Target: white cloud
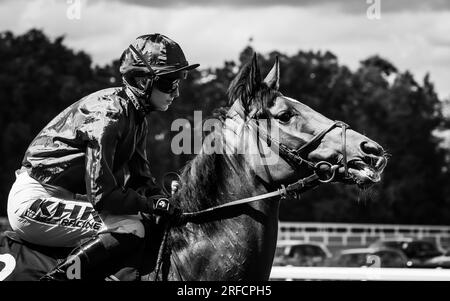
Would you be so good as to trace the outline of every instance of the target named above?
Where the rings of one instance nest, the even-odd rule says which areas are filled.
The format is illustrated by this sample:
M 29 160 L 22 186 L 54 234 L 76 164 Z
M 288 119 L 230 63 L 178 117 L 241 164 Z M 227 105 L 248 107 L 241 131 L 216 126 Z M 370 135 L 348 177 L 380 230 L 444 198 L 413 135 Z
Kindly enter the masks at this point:
M 446 10 L 421 12 L 401 11 L 382 14 L 381 20 L 367 20 L 365 12 L 349 14 L 337 9 L 336 5 L 308 6 L 283 6 L 235 7 L 231 6 L 157 7 L 133 5 L 127 5 L 121 2 L 82 2 L 81 20 L 69 20 L 66 16 L 67 3 L 63 1 L 23 1 L 1 1 L 0 6 L 8 7 L 9 14 L 2 7 L 0 30 L 10 29 L 17 33 L 22 33 L 26 30 L 33 27 L 41 28 L 52 37 L 66 34 L 66 45 L 90 53 L 95 63 L 103 64 L 119 57 L 123 49 L 138 35 L 151 32 L 161 32 L 176 40 L 183 48 L 189 61 L 193 63 L 199 63 L 204 67 L 221 65 L 226 60 L 236 60 L 240 52 L 247 44 L 249 37 L 255 38 L 252 45 L 257 51 L 265 53 L 274 50 L 292 54 L 300 50 L 330 50 L 338 56 L 340 62 L 354 68 L 358 66 L 359 61 L 373 54 L 378 54 L 390 60 L 401 70 L 410 69 L 419 80 L 429 71 L 438 91 L 441 96 L 450 96 L 450 88 L 446 80 L 450 77 L 450 12 Z
M 230 7 L 236 9 L 247 8 L 280 6 L 281 5 L 291 7 L 308 7 L 315 6 L 332 5 L 340 10 L 351 13 L 358 13 L 374 3 L 379 3 L 384 12 L 415 11 L 446 10 L 450 10 L 450 2 L 447 0 L 430 0 L 426 1 L 420 0 L 380 0 L 376 2 L 372 0 L 370 2 L 362 0 L 279 0 L 275 1 L 271 0 L 116 0 L 124 3 L 133 4 L 150 7 L 169 7 L 173 8 L 189 6 Z

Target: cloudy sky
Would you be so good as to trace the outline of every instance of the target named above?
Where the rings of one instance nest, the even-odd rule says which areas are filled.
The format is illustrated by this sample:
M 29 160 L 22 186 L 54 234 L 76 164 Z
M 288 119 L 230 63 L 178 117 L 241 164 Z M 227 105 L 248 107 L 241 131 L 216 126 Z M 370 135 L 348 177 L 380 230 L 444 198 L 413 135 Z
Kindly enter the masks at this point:
M 31 28 L 40 28 L 52 37 L 65 35 L 67 46 L 88 52 L 96 63 L 101 65 L 119 57 L 121 52 L 137 36 L 145 33 L 158 32 L 163 33 L 180 43 L 189 61 L 207 67 L 221 66 L 225 60 L 236 60 L 240 51 L 248 44 L 249 38 L 253 38 L 251 44 L 258 52 L 265 53 L 276 50 L 292 55 L 299 50 L 329 50 L 336 54 L 341 62 L 353 69 L 358 66 L 359 61 L 373 54 L 378 54 L 390 60 L 402 70 L 411 70 L 419 80 L 429 71 L 440 97 L 450 98 L 450 0 L 280 0 L 276 1 L 264 0 L 131 0 L 126 1 L 60 0 L 0 0 L 0 31 L 9 30 L 19 35 Z M 380 19 L 370 19 L 366 14 L 375 12 L 377 2 L 381 9 Z M 72 17 L 77 17 L 76 2 L 80 1 L 80 19 Z

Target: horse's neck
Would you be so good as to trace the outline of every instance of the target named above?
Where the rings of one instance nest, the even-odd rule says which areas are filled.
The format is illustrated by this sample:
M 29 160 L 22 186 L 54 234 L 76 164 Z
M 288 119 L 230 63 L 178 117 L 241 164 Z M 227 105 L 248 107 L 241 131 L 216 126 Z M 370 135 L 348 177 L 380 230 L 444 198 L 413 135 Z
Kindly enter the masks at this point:
M 172 237 L 174 245 L 172 260 L 172 267 L 176 266 L 176 274 L 174 268 L 172 275 L 175 279 L 206 280 L 231 280 L 267 278 L 273 258 L 273 253 L 275 248 L 278 223 L 278 200 L 267 200 L 263 202 L 255 202 L 251 204 L 241 205 L 222 212 L 210 221 L 200 224 L 189 223 L 183 228 L 172 230 Z M 267 192 L 266 188 L 242 166 L 224 155 L 223 157 L 217 156 L 214 160 L 223 160 L 219 162 L 214 162 L 214 166 L 228 167 L 215 170 L 216 179 L 210 179 L 211 183 L 199 182 L 189 184 L 201 189 L 206 189 L 205 185 L 216 185 L 217 189 L 208 189 L 209 195 L 199 195 L 208 198 L 208 204 L 219 204 Z M 200 209 L 206 209 L 204 204 L 200 204 Z M 191 197 L 196 197 L 191 193 L 185 192 Z M 196 200 L 185 200 L 185 202 L 196 202 Z

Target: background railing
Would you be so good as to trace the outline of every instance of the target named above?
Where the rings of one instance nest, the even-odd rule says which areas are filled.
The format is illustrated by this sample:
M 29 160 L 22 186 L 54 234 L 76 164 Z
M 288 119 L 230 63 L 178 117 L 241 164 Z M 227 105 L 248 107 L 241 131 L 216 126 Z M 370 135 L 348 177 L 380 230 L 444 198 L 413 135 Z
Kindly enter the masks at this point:
M 312 223 L 290 222 L 280 222 L 278 238 L 279 241 L 288 240 L 301 240 L 307 242 L 317 242 L 322 243 L 328 246 L 330 250 L 335 249 L 366 246 L 371 243 L 381 239 L 408 237 L 433 241 L 441 248 L 446 249 L 450 247 L 450 226 L 416 225 L 375 224 L 356 224 L 334 223 Z
M 323 243 L 331 252 L 335 253 L 341 249 L 350 248 L 366 247 L 371 243 L 381 239 L 398 238 L 406 237 L 434 241 L 440 249 L 450 249 L 450 226 L 416 225 L 378 224 L 361 224 L 325 223 L 280 222 L 279 228 L 278 241 L 295 240 L 310 242 Z M 434 269 L 390 268 L 357 268 L 335 267 L 305 267 L 283 266 L 273 266 L 270 277 L 271 280 L 370 280 L 393 281 L 450 281 L 450 270 Z
M 450 226 L 416 225 L 398 225 L 376 224 L 356 224 L 334 223 L 313 223 L 291 222 L 280 222 L 278 238 L 279 241 L 288 240 L 301 240 L 307 242 L 319 242 L 324 244 L 331 248 L 352 247 L 365 246 L 379 239 L 393 238 L 398 237 L 409 237 L 435 241 L 437 245 L 445 249 L 450 248 Z M 0 230 L 2 231 L 9 228 L 9 224 L 6 217 L 0 217 Z

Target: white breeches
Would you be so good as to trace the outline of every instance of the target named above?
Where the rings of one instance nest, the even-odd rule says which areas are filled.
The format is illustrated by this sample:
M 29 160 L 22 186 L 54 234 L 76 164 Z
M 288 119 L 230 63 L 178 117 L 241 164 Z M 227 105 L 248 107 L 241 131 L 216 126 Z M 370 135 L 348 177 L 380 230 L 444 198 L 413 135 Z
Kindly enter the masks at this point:
M 7 211 L 10 224 L 13 230 L 23 239 L 31 243 L 45 246 L 64 247 L 76 246 L 82 239 L 106 232 L 123 233 L 133 234 L 142 238 L 146 235 L 140 215 L 114 215 L 106 213 L 97 213 L 90 202 L 77 198 L 71 193 L 64 191 L 60 194 L 51 194 L 38 182 L 29 176 L 27 172 L 19 169 L 16 173 L 16 180 L 9 193 Z

